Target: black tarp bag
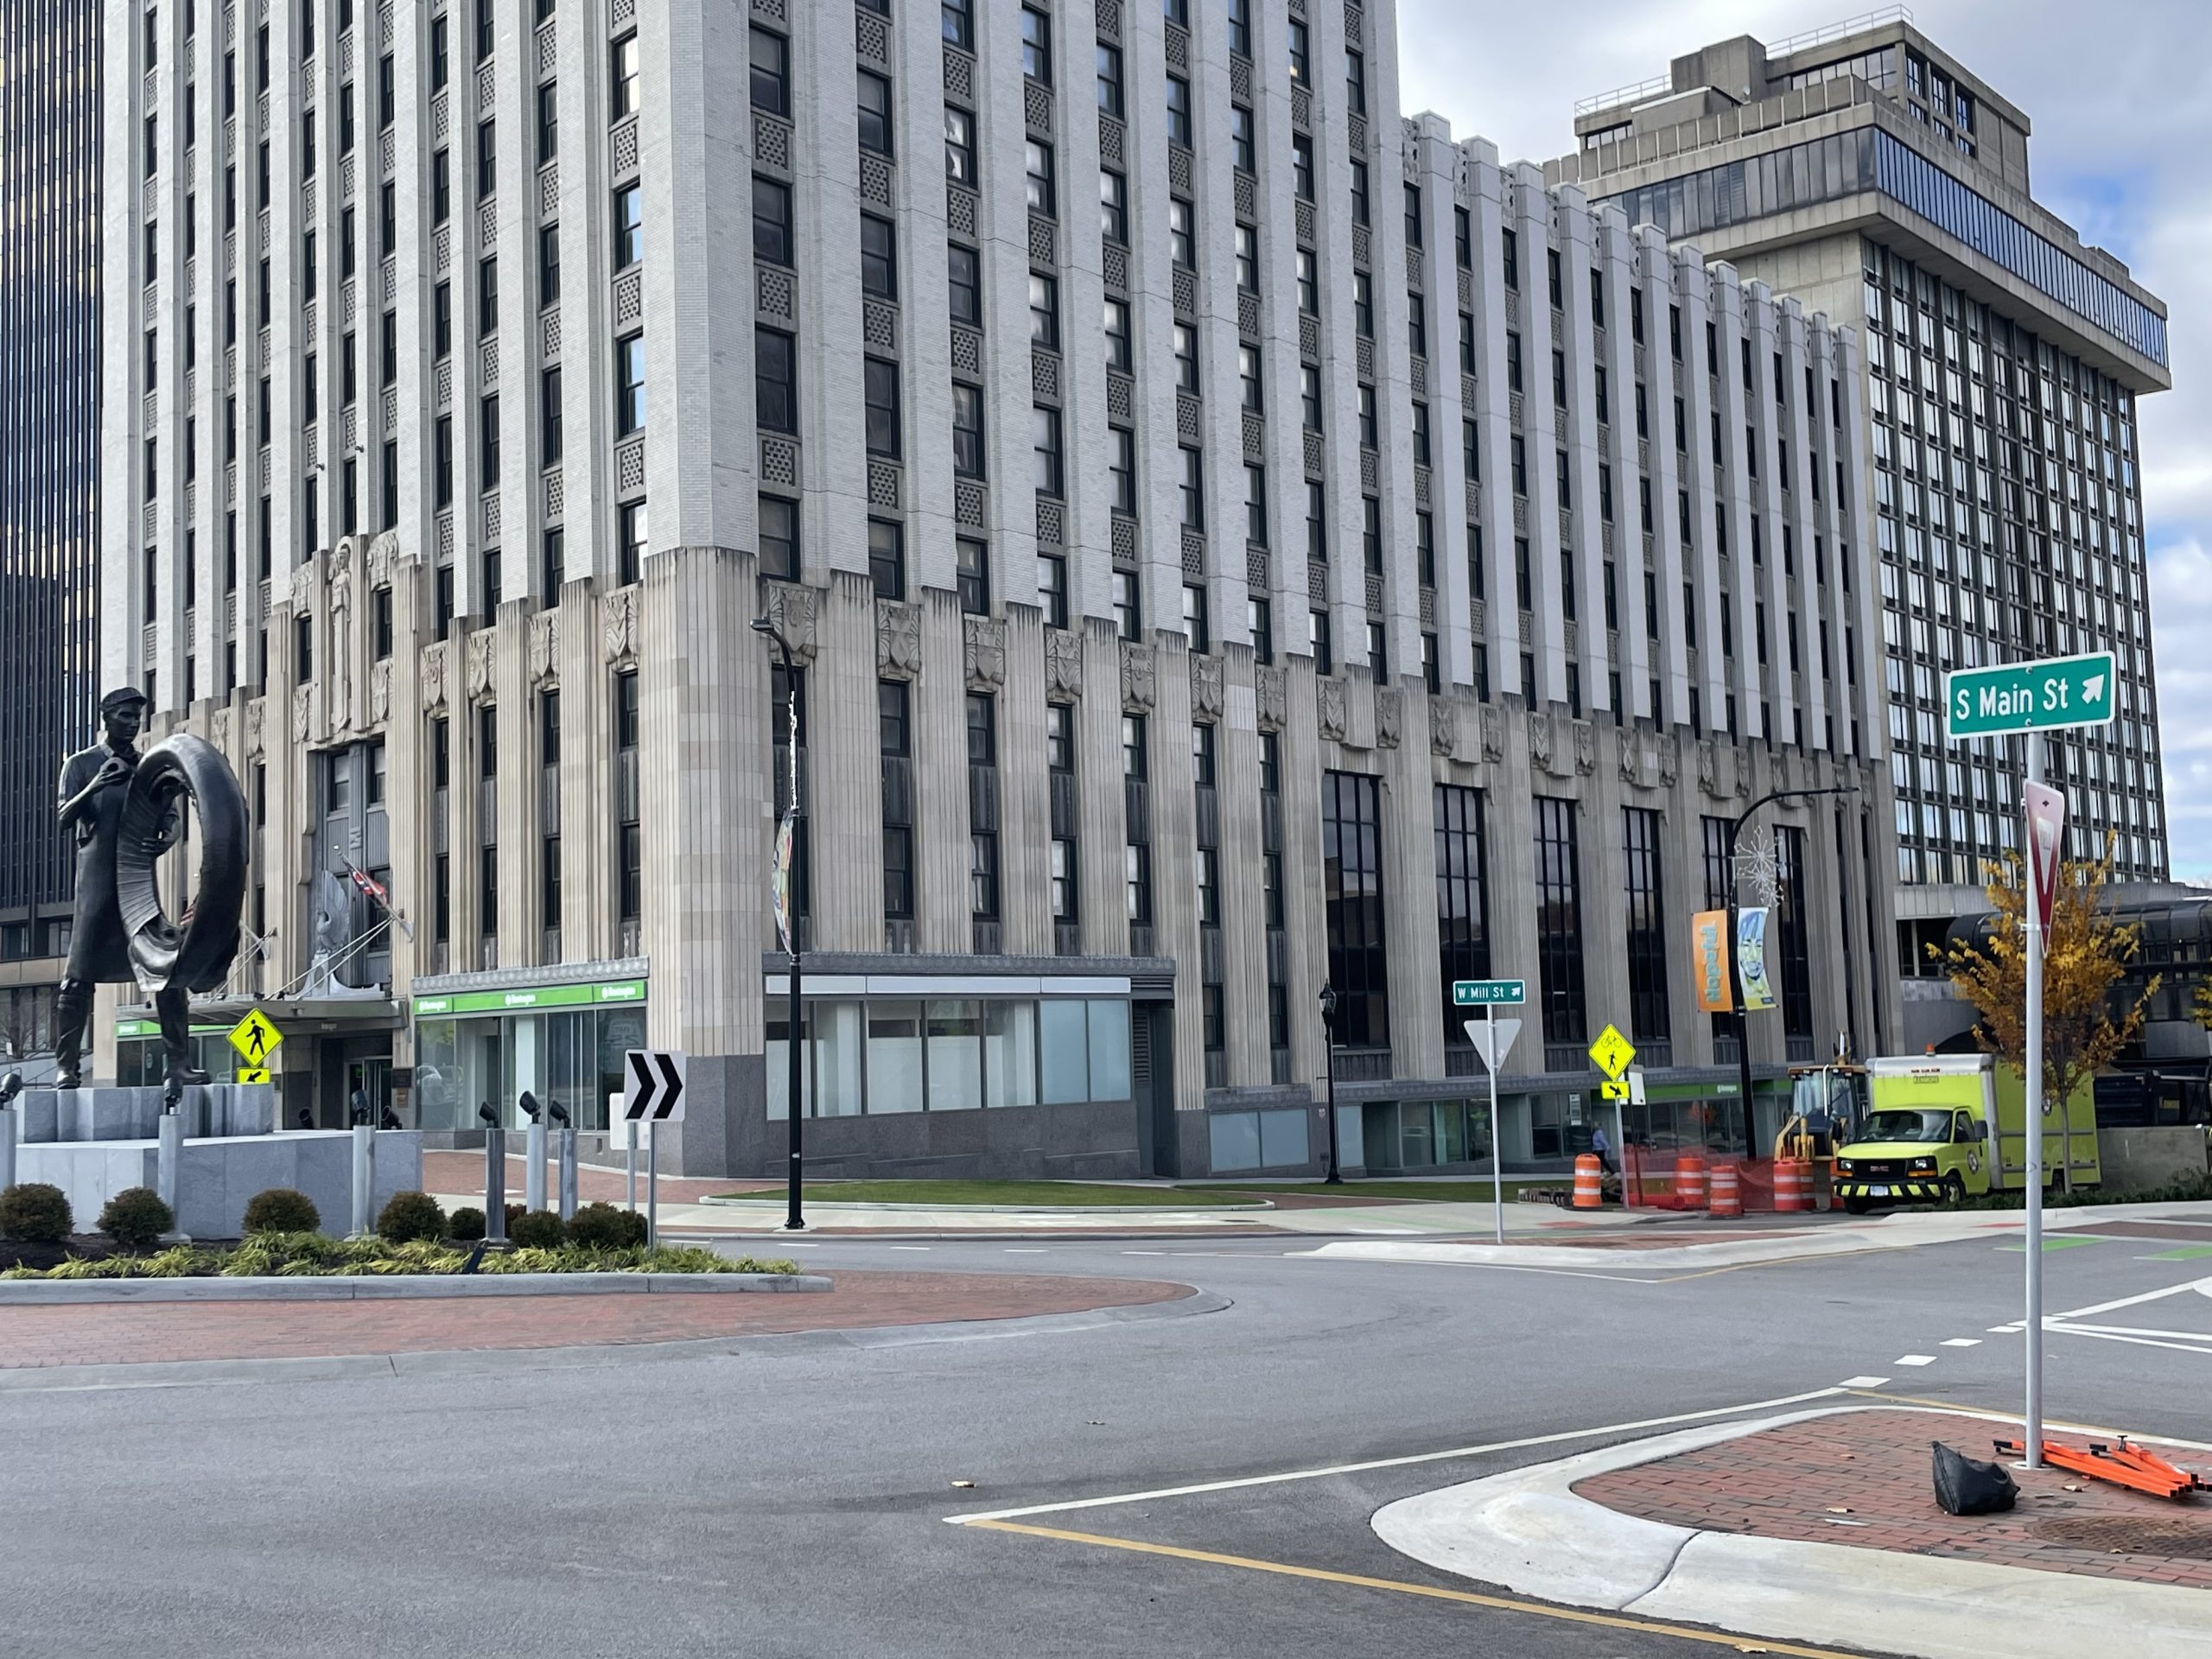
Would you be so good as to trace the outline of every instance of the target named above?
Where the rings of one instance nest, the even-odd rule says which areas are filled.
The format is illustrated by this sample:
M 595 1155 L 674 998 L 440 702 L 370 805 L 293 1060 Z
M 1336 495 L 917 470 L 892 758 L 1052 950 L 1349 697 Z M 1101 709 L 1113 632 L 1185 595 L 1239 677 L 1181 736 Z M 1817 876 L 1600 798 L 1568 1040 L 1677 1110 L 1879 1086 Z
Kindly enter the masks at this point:
M 1997 1463 L 1970 1459 L 1940 1442 L 1933 1442 L 1933 1480 L 1936 1501 L 1946 1512 L 1957 1516 L 2005 1512 L 2014 1507 L 2018 1488 L 2007 1470 Z

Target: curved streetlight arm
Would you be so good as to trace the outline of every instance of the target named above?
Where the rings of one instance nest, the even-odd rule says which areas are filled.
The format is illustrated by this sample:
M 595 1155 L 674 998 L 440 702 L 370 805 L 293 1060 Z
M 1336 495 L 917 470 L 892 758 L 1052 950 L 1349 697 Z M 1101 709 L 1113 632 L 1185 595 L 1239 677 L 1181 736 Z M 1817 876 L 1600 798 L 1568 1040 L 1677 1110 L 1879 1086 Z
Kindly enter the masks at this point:
M 1745 1156 L 1758 1156 L 1753 1108 L 1752 1080 L 1748 1026 L 1738 947 L 1741 909 L 1735 862 L 1742 829 L 1763 807 L 1780 801 L 1858 792 L 1855 784 L 1815 787 L 1773 790 L 1753 802 L 1731 823 L 1729 849 L 1727 936 L 1724 944 L 1732 1005 L 1736 1016 L 1738 1055 L 1738 1086 L 1744 1116 Z

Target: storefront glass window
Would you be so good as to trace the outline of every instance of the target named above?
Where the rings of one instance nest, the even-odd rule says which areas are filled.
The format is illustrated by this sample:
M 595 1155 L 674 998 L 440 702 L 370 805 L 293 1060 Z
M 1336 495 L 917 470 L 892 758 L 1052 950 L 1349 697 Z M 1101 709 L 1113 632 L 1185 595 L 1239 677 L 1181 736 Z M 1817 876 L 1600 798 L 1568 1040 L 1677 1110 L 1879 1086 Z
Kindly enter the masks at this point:
M 976 1108 L 983 1103 L 982 1021 L 977 1001 L 965 1000 L 931 1001 L 928 1005 L 928 1108 L 933 1111 Z
M 1037 1051 L 1036 1004 L 1028 1001 L 992 1001 L 984 1003 L 984 1046 L 986 1073 L 988 1080 L 988 1103 L 993 1107 L 1036 1104 Z
M 1046 1103 L 1077 1102 L 1089 1098 L 1085 1004 L 1079 1001 L 1044 1001 L 1039 1006 L 1042 1073 L 1042 1099 Z
M 867 1109 L 871 1115 L 918 1112 L 923 1108 L 923 1063 L 920 1003 L 906 1001 L 877 1001 L 868 1004 L 868 1078 Z

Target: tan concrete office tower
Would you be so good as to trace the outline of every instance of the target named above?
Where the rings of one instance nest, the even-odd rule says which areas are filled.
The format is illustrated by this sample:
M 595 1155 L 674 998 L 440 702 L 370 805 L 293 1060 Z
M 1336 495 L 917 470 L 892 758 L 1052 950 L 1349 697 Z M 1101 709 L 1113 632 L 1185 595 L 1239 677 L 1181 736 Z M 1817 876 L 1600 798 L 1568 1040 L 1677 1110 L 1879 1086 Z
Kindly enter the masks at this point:
M 1864 1047 L 1893 1033 L 1887 789 L 1855 336 L 1422 118 L 1400 119 L 1392 10 L 1300 0 L 647 3 L 162 4 L 159 65 L 113 30 L 110 157 L 113 284 L 107 448 L 121 469 L 105 539 L 108 665 L 233 754 L 260 811 L 260 988 L 277 997 L 292 1102 L 328 1116 L 356 1082 L 440 1133 L 530 1086 L 596 1128 L 626 1047 L 650 1041 L 691 1057 L 684 1169 L 756 1173 L 780 1167 L 787 1044 L 769 880 L 790 692 L 757 615 L 789 644 L 804 690 L 809 1146 L 817 1171 L 991 1174 L 1313 1172 L 1325 1154 L 1326 986 L 1345 1163 L 1371 1170 L 1476 1164 L 1492 1132 L 1449 982 L 1494 973 L 1530 982 L 1529 1030 L 1509 1065 L 1501 1141 L 1510 1165 L 1560 1167 L 1595 1120 L 1589 1039 L 1617 1022 L 1649 1065 L 1654 1142 L 1741 1135 L 1744 1106 L 1694 988 L 1688 917 L 1726 897 L 1727 823 L 1771 788 L 1856 787 L 1763 813 L 1781 876 L 1771 951 L 1780 1007 L 1753 1022 L 1762 1078 L 1852 1033 Z M 408 928 L 385 933 L 351 871 L 386 886 Z
M 1578 151 L 1546 169 L 1672 237 L 1862 329 L 1867 479 L 1879 585 L 1896 820 L 1899 964 L 1909 979 L 1933 975 L 1925 950 L 1959 916 L 1980 914 L 1982 863 L 2018 845 L 2019 744 L 1967 755 L 1942 740 L 1942 676 L 1956 666 L 2111 649 L 2120 664 L 2119 716 L 2111 727 L 2046 742 L 2046 769 L 2069 792 L 2070 854 L 2097 852 L 2111 834 L 2120 880 L 2161 883 L 2169 868 L 2145 569 L 2137 397 L 2170 387 L 2165 308 L 2120 264 L 2036 204 L 2030 193 L 2028 117 L 1892 10 L 1771 47 L 1743 36 L 1675 60 L 1667 77 L 1577 105 Z M 1913 1045 L 1951 1036 L 1971 1020 L 1961 1004 L 1908 998 L 1937 1023 L 1908 1029 Z

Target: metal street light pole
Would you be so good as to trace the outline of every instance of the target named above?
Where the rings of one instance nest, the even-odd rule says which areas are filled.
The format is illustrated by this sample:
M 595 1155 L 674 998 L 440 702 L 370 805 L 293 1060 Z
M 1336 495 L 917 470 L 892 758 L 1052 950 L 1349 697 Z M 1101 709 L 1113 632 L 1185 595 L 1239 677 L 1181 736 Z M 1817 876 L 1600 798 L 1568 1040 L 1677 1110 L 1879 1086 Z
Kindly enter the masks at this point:
M 1338 1128 L 1334 1090 L 1335 1060 L 1334 1022 L 1338 999 L 1332 985 L 1325 984 L 1318 996 L 1324 1027 L 1326 1053 L 1326 1103 L 1328 1158 L 1325 1183 L 1330 1185 L 1342 1184 L 1338 1147 Z
M 1748 1011 L 1745 1004 L 1738 947 L 1740 906 L 1736 868 L 1738 839 L 1745 826 L 1763 806 L 1784 800 L 1856 792 L 1856 785 L 1847 785 L 1814 788 L 1776 790 L 1755 801 L 1732 822 L 1729 843 L 1728 932 L 1724 951 L 1728 967 L 1732 1004 L 1735 1011 L 1738 1051 L 1739 1095 L 1744 1116 L 1744 1145 L 1746 1157 L 1758 1157 L 1753 1108 L 1751 1062 L 1749 1039 Z
M 751 626 L 772 640 L 780 653 L 789 693 L 789 811 L 791 823 L 791 866 L 786 885 L 788 998 L 786 1054 L 788 1159 L 786 1230 L 804 1230 L 802 1193 L 803 1159 L 802 1081 L 804 1046 L 802 1001 L 803 962 L 798 895 L 804 893 L 805 842 L 800 781 L 800 738 L 803 713 L 803 681 L 794 664 L 789 644 L 771 619 L 765 614 L 753 620 Z

